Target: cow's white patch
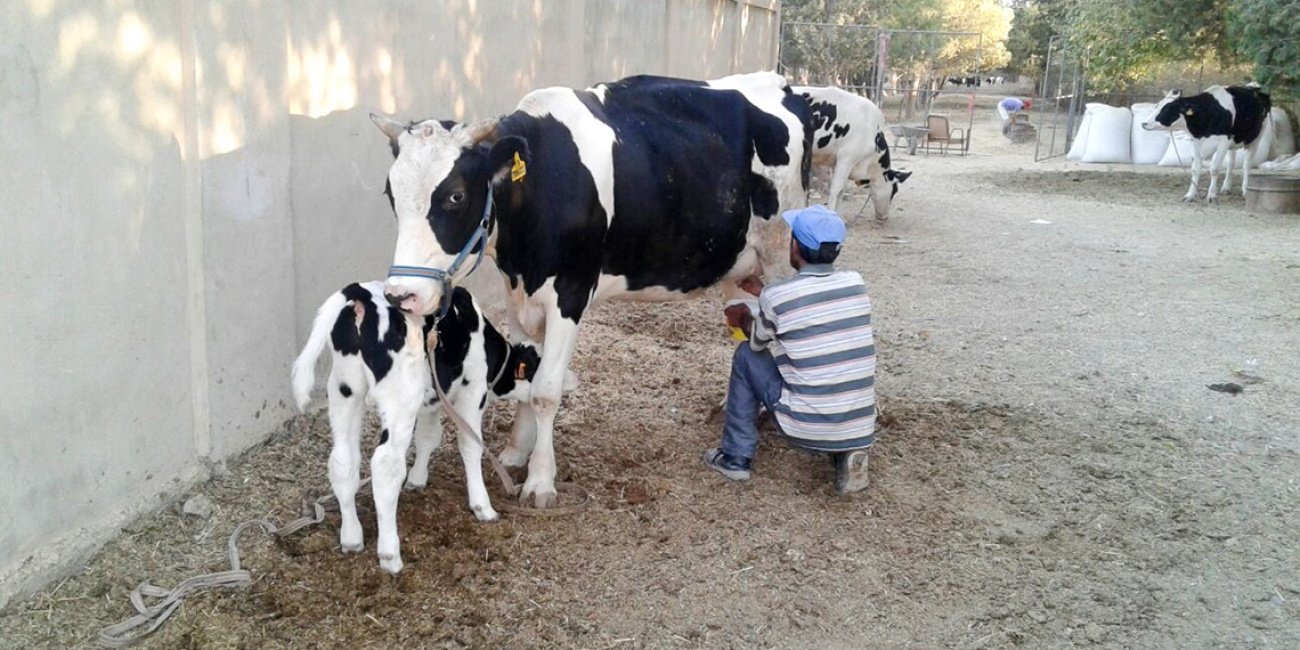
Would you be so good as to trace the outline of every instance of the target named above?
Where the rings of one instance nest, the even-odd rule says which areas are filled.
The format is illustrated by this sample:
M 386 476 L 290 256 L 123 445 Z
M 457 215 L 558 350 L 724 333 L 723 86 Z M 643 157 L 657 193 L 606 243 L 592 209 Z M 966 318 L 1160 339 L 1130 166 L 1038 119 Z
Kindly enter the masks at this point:
M 880 159 L 883 152 L 877 150 L 876 137 L 887 128 L 884 113 L 870 100 L 835 87 L 794 86 L 792 92 L 808 97 L 809 103 L 826 102 L 836 106 L 836 119 L 819 130 L 814 138 L 812 160 L 815 165 L 833 167 L 827 205 L 832 210 L 838 210 L 838 201 L 849 180 L 868 182 L 872 195 L 873 208 L 877 219 L 888 219 L 895 183 L 887 182 Z M 832 137 L 825 147 L 817 146 L 827 134 L 833 134 L 835 127 L 850 129 L 843 137 Z
M 432 193 L 451 171 L 462 150 L 462 144 L 452 131 L 445 129 L 437 121 L 429 120 L 404 131 L 398 139 L 399 154 L 389 171 L 389 181 L 397 222 L 398 235 L 392 265 L 443 268 L 447 268 L 455 258 L 442 250 L 427 219 Z M 426 278 L 393 276 L 385 283 L 388 295 L 409 295 L 408 302 L 415 314 L 426 315 L 432 312 L 441 296 L 441 284 Z
M 786 150 L 790 163 L 785 165 L 775 166 L 764 165 L 756 153 L 752 161 L 752 171 L 772 181 L 777 189 L 781 210 L 802 207 L 807 203 L 801 177 L 800 162 L 803 158 L 803 125 L 799 118 L 788 110 L 782 103 L 786 96 L 787 83 L 781 75 L 768 71 L 733 75 L 706 82 L 707 87 L 722 90 L 733 90 L 739 92 L 756 108 L 781 120 L 790 135 Z
M 613 147 L 616 141 L 616 135 L 612 128 L 594 116 L 578 98 L 573 90 L 568 88 L 553 87 L 534 91 L 525 96 L 518 105 L 518 110 L 534 117 L 552 117 L 568 129 L 578 150 L 581 162 L 591 175 L 596 187 L 599 200 L 606 214 L 607 224 L 612 222 L 614 215 L 614 186 Z
M 605 84 L 597 84 L 597 85 L 588 89 L 589 92 L 593 93 L 601 104 L 605 103 L 608 90 L 608 86 Z

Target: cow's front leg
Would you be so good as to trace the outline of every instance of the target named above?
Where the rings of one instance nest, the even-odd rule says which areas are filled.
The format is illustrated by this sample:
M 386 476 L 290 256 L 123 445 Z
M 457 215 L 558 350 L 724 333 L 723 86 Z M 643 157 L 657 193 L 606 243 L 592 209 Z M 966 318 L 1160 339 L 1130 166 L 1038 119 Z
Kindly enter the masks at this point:
M 541 361 L 532 383 L 531 404 L 536 420 L 536 439 L 529 461 L 528 475 L 520 493 L 521 502 L 533 496 L 536 508 L 545 508 L 557 502 L 557 492 L 554 484 L 556 473 L 556 463 L 553 446 L 554 422 L 560 404 L 566 370 L 574 352 L 578 330 L 578 323 L 561 315 L 558 306 L 552 305 L 548 311 L 546 333 Z
M 406 480 L 404 487 L 409 490 L 422 490 L 427 486 L 430 460 L 432 454 L 441 444 L 443 433 L 441 421 L 440 403 L 433 406 L 422 408 L 418 415 L 415 427 L 414 438 L 415 456 Z
M 381 442 L 376 448 L 371 461 L 372 486 L 378 527 L 377 552 L 381 568 L 392 574 L 400 572 L 403 567 L 396 517 L 397 506 L 403 480 L 406 474 L 406 458 L 415 426 L 416 410 L 405 404 L 386 404 L 379 402 L 382 423 Z
M 1184 202 L 1192 202 L 1197 199 L 1198 187 L 1202 164 L 1202 156 L 1198 150 L 1193 153 L 1191 176 L 1191 182 L 1188 190 L 1182 200 Z
M 1226 195 L 1230 193 L 1233 180 L 1233 152 L 1229 151 L 1225 153 L 1224 159 L 1225 177 L 1223 182 L 1220 187 L 1220 194 Z
M 345 377 L 336 373 L 331 375 L 327 389 L 329 404 L 329 415 L 333 443 L 328 463 L 328 471 L 331 488 L 339 505 L 341 522 L 339 537 L 343 553 L 360 552 L 363 547 L 363 536 L 356 509 L 355 497 L 360 484 L 360 436 L 365 409 L 366 379 L 359 373 L 352 373 Z M 341 389 L 346 385 L 348 394 L 343 396 Z
M 499 516 L 492 506 L 484 481 L 482 470 L 482 457 L 485 450 L 479 442 L 482 438 L 482 425 L 484 409 L 480 407 L 484 393 L 462 394 L 456 401 L 456 411 L 465 422 L 471 426 L 473 432 L 457 429 L 457 440 L 464 467 L 469 508 L 479 521 L 495 521 Z
M 1255 150 L 1258 146 L 1263 146 L 1262 142 L 1263 138 L 1258 138 L 1250 147 L 1245 150 L 1244 161 L 1242 165 L 1242 176 L 1241 193 L 1244 198 L 1248 189 L 1252 159 L 1254 158 Z

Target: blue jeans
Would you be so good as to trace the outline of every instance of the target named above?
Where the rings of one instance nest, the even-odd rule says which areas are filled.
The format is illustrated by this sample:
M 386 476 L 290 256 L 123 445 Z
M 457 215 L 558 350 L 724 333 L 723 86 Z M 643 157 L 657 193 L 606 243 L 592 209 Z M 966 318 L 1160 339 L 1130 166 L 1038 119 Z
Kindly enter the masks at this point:
M 742 342 L 737 347 L 733 357 L 725 410 L 725 420 L 721 450 L 733 458 L 752 459 L 759 444 L 757 421 L 760 405 L 765 406 L 769 412 L 774 414 L 784 386 L 784 381 L 771 354 L 768 350 L 754 351 L 748 342 Z

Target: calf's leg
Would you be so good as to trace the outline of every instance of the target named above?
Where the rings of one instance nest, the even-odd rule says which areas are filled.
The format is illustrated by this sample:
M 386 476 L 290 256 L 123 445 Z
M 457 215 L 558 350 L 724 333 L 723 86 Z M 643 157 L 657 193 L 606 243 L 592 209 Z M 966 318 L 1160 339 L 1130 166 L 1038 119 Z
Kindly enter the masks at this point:
M 355 496 L 360 482 L 360 438 L 368 383 L 363 371 L 348 368 L 346 360 L 336 356 L 327 387 L 329 414 L 333 443 L 328 463 L 329 480 L 340 509 L 341 522 L 339 535 L 341 548 L 344 553 L 359 552 L 363 547 L 363 536 L 356 510 Z
M 421 408 L 418 414 L 415 426 L 414 437 L 415 457 L 407 476 L 404 488 L 410 490 L 422 490 L 427 486 L 430 458 L 433 452 L 440 446 L 443 435 L 440 414 L 440 405 Z
M 392 574 L 400 572 L 403 566 L 396 517 L 397 506 L 403 480 L 406 474 L 406 457 L 413 434 L 418 406 L 413 408 L 401 400 L 381 399 L 377 396 L 383 429 L 381 433 L 381 443 L 376 448 L 371 460 L 372 485 L 378 528 L 377 552 L 381 568 Z
M 492 506 L 484 481 L 482 470 L 482 457 L 485 449 L 478 443 L 482 438 L 482 423 L 485 409 L 480 407 L 484 402 L 485 391 L 475 391 L 463 390 L 461 395 L 457 397 L 454 407 L 463 420 L 473 428 L 472 433 L 457 428 L 457 440 L 464 467 L 469 507 L 479 521 L 495 521 L 499 516 Z

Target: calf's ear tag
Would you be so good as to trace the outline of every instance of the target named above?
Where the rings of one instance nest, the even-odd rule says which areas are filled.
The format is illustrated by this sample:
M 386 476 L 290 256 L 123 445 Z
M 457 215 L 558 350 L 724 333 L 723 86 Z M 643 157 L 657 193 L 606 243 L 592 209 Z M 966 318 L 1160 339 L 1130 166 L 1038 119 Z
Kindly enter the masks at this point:
M 521 158 L 518 152 L 515 152 L 513 165 L 511 169 L 511 178 L 512 182 L 519 182 L 526 176 L 526 164 Z
M 526 373 L 527 367 L 525 362 L 521 361 L 515 370 L 514 376 L 517 381 L 521 381 L 526 380 Z

